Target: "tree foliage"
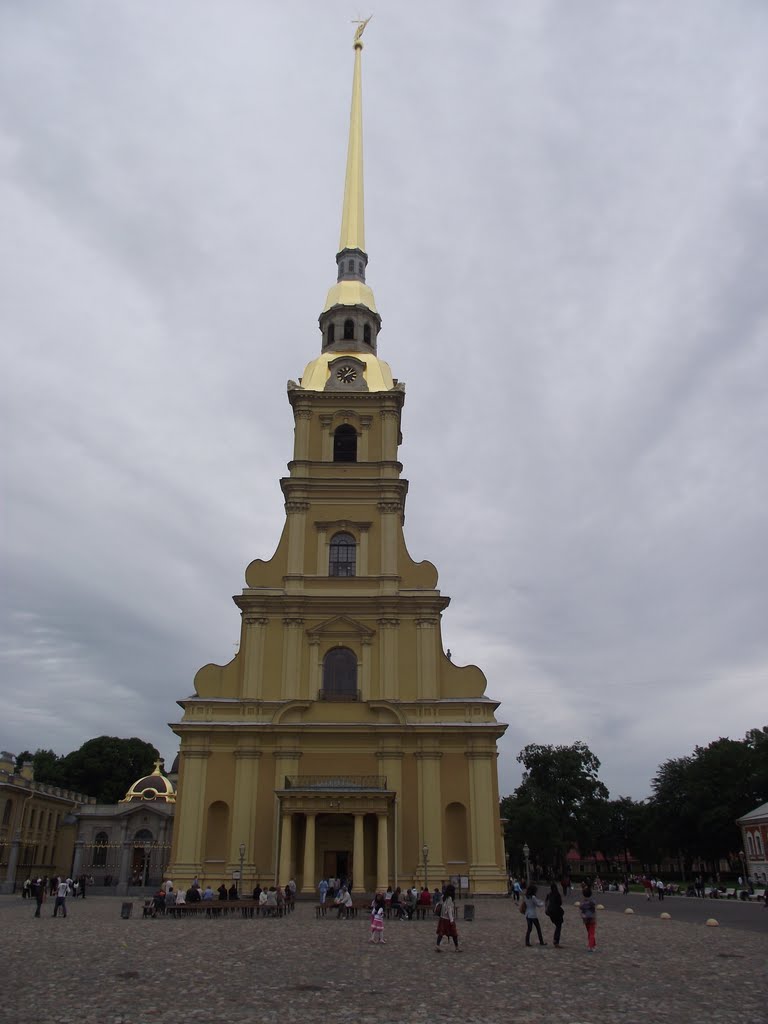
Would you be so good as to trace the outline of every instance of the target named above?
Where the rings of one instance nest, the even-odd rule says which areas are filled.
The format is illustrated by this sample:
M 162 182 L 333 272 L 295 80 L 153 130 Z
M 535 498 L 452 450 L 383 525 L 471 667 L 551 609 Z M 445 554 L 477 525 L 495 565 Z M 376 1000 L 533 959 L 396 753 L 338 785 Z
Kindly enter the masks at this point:
M 668 760 L 660 766 L 652 782 L 653 795 L 651 803 L 667 854 L 674 856 L 681 855 L 687 860 L 699 856 L 713 863 L 739 852 L 742 838 L 735 820 L 768 799 L 768 728 L 750 730 L 742 741 L 720 738 L 703 747 L 697 746 L 691 755 Z
M 608 791 L 598 776 L 600 762 L 584 742 L 578 741 L 572 744 L 559 746 L 530 744 L 521 751 L 517 759 L 524 767 L 522 782 L 512 796 L 504 799 L 501 806 L 502 816 L 508 819 L 506 834 L 509 848 L 517 858 L 524 843 L 528 845 L 535 863 L 562 870 L 569 849 L 574 846 L 590 849 L 593 844 L 594 823 L 608 797 Z
M 94 797 L 101 803 L 114 803 L 123 798 L 130 785 L 140 777 L 150 773 L 159 754 L 153 745 L 135 737 L 128 739 L 103 736 L 86 741 L 79 749 L 59 758 L 52 750 L 39 749 L 32 757 L 36 781 L 43 782 L 69 789 Z

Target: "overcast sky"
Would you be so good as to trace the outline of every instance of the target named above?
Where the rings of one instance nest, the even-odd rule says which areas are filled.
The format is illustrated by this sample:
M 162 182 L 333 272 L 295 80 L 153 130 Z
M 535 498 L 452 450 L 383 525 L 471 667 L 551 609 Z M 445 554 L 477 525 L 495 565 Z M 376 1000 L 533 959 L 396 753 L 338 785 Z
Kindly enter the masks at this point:
M 378 351 L 407 387 L 401 458 L 409 481 L 405 539 L 414 558 L 433 560 L 452 603 L 443 618 L 443 639 L 457 663 L 479 663 L 508 730 L 498 760 L 502 795 L 519 783 L 518 751 L 527 743 L 589 743 L 612 795 L 646 796 L 658 763 L 726 734 L 736 738 L 768 721 L 768 298 L 768 5 L 762 0 L 501 0 L 483 3 L 381 1 L 366 32 L 363 74 L 368 274 L 384 322 Z M 0 0 L 0 313 L 3 499 L 0 745 L 14 752 L 50 746 L 63 755 L 96 734 L 140 735 L 172 761 L 177 745 L 169 728 L 199 666 L 233 657 L 240 617 L 233 602 L 250 559 L 272 555 L 285 517 L 278 481 L 292 452 L 292 417 L 284 387 L 320 349 L 317 318 L 335 274 L 351 84 L 355 8 L 341 1 Z

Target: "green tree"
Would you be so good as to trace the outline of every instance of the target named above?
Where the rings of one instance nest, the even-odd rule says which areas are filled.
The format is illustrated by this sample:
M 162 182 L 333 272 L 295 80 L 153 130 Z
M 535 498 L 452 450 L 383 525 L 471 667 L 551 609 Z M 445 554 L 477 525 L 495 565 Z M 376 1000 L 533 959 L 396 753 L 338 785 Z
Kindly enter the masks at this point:
M 52 749 L 38 749 L 32 757 L 33 768 L 35 781 L 58 786 L 63 784 L 61 780 L 61 759 Z
M 528 844 L 535 864 L 562 872 L 569 849 L 574 846 L 593 850 L 592 826 L 602 812 L 601 805 L 607 801 L 608 790 L 598 777 L 600 761 L 581 740 L 569 745 L 527 745 L 516 758 L 524 767 L 521 785 L 501 803 L 502 816 L 509 819 L 506 831 L 508 847 L 516 859 L 524 843 Z
M 61 785 L 95 798 L 101 803 L 114 803 L 123 798 L 131 784 L 143 775 L 151 773 L 159 752 L 153 745 L 135 737 L 128 739 L 103 736 L 89 740 L 59 761 Z

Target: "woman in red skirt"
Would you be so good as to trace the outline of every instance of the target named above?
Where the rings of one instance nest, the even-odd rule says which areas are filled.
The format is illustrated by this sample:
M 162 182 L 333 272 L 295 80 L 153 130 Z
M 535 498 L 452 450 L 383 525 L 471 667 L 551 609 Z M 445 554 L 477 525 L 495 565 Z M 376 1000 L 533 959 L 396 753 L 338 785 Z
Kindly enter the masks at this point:
M 440 913 L 437 928 L 436 951 L 441 952 L 440 945 L 444 935 L 452 938 L 456 951 L 460 953 L 457 928 L 455 920 L 455 908 L 454 904 L 455 888 L 451 883 L 446 888 L 440 907 Z

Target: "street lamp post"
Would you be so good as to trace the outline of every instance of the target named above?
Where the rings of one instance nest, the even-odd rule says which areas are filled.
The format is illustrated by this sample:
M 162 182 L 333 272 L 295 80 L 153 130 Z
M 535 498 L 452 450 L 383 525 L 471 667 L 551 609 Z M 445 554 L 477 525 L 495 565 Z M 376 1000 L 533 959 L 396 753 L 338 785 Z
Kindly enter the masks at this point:
M 422 848 L 422 853 L 424 868 L 424 882 L 425 888 L 429 889 L 428 880 L 427 868 L 429 851 L 428 845 L 425 843 Z
M 530 887 L 530 867 L 529 858 L 530 850 L 527 843 L 525 843 L 522 849 L 523 854 L 525 862 L 526 878 L 526 885 Z
M 245 855 L 245 844 L 241 842 L 239 847 L 240 863 L 240 870 L 239 883 L 237 887 L 238 895 L 241 896 L 242 894 L 243 872 L 243 867 Z

